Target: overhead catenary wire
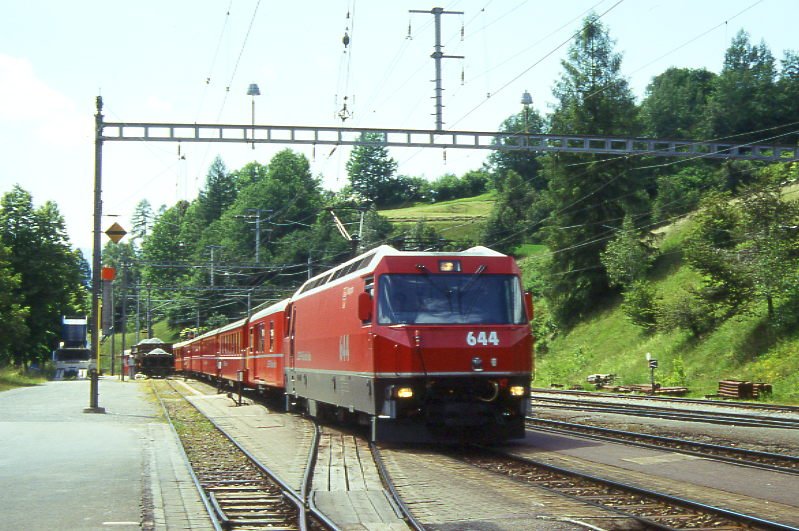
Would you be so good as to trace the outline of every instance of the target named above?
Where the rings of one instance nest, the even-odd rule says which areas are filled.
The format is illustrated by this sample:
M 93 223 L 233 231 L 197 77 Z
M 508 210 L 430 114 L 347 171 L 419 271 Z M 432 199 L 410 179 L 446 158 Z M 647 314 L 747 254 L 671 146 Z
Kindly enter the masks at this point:
M 674 164 L 678 164 L 683 162 L 683 160 L 679 160 L 681 161 L 674 162 Z

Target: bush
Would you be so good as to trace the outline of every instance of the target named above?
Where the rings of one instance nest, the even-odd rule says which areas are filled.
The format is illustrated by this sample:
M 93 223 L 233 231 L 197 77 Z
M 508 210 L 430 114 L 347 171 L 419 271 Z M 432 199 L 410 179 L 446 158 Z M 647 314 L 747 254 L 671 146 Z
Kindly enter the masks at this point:
M 657 324 L 657 317 L 659 300 L 652 285 L 645 281 L 636 281 L 623 294 L 624 300 L 622 304 L 622 310 L 632 323 L 643 328 L 648 331 L 654 331 Z

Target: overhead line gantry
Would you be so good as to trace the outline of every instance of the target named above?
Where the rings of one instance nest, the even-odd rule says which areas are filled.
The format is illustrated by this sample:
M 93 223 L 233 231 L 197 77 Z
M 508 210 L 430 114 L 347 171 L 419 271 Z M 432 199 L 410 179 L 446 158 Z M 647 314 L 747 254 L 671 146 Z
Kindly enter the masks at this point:
M 103 142 L 216 142 L 266 144 L 347 145 L 375 145 L 375 141 L 362 141 L 362 133 L 379 133 L 381 140 L 376 142 L 387 147 L 483 149 L 488 150 L 628 155 L 643 156 L 743 159 L 786 162 L 799 160 L 799 147 L 768 144 L 738 144 L 727 142 L 701 142 L 637 138 L 618 136 L 553 135 L 501 132 L 458 131 L 309 126 L 236 124 L 206 124 L 131 122 L 104 122 L 102 97 L 96 97 L 95 131 L 95 156 L 92 277 L 92 320 L 94 328 L 91 341 L 92 354 L 96 360 L 99 354 L 100 272 L 101 267 L 102 167 Z M 97 371 L 93 372 L 89 412 L 104 412 L 98 405 Z
M 358 146 L 378 144 L 387 147 L 462 149 L 628 155 L 662 157 L 692 157 L 779 161 L 799 161 L 799 147 L 774 144 L 758 144 L 710 141 L 677 140 L 614 136 L 540 134 L 488 131 L 465 131 L 420 129 L 368 128 L 326 126 L 224 124 L 121 122 L 102 122 L 98 136 L 99 141 L 156 142 L 209 142 L 266 144 L 343 145 Z M 370 139 L 380 136 L 380 140 L 360 140 L 366 132 Z

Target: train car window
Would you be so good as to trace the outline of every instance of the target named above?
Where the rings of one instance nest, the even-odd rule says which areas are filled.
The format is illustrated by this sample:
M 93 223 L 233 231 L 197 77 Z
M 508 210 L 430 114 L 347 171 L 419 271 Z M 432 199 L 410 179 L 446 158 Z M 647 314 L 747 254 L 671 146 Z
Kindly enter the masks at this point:
M 258 346 L 258 352 L 264 352 L 266 347 L 265 334 L 265 327 L 263 323 L 259 323 L 256 334 L 257 338 Z
M 269 352 L 274 352 L 275 340 L 275 325 L 274 321 L 270 321 L 269 326 Z
M 385 274 L 378 278 L 378 324 L 522 324 L 526 322 L 522 289 L 518 278 L 513 275 L 449 274 Z

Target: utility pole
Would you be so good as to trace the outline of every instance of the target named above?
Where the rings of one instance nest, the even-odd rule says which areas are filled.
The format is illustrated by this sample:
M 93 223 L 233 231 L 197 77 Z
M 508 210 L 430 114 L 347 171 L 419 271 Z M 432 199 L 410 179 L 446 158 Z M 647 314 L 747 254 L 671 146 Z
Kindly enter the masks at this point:
M 214 254 L 216 249 L 222 249 L 222 246 L 216 245 L 210 245 L 206 247 L 210 250 L 211 259 L 210 262 L 210 286 L 213 288 L 215 285 L 214 274 L 215 260 L 214 262 L 215 257 Z
M 146 319 L 146 323 L 147 335 L 148 339 L 153 337 L 152 325 L 151 304 L 151 286 L 149 283 L 147 286 L 147 298 Z
M 436 75 L 435 79 L 436 87 L 435 91 L 436 107 L 436 130 L 443 131 L 443 114 L 442 93 L 443 91 L 441 77 L 441 58 L 456 58 L 463 59 L 463 56 L 444 55 L 441 42 L 441 14 L 465 14 L 461 11 L 447 11 L 439 7 L 433 7 L 430 11 L 418 10 L 409 10 L 410 13 L 426 13 L 433 14 L 435 19 L 435 50 L 431 56 L 435 61 L 435 69 Z
M 136 335 L 136 343 L 138 344 L 140 341 L 140 325 L 141 321 L 140 310 L 141 303 L 140 299 L 141 289 L 141 285 L 139 281 L 136 286 L 136 331 L 135 329 Z
M 105 409 L 98 405 L 99 359 L 99 349 L 101 329 L 100 323 L 101 257 L 101 228 L 102 206 L 101 192 L 102 188 L 102 153 L 104 124 L 102 111 L 103 105 L 102 97 L 97 95 L 96 102 L 95 127 L 95 163 L 94 186 L 93 233 L 92 286 L 92 314 L 93 332 L 91 336 L 91 352 L 94 359 L 98 360 L 97 366 L 89 371 L 90 383 L 90 396 L 89 407 L 83 410 L 87 413 L 104 413 Z
M 122 293 L 121 328 L 122 328 L 121 343 L 122 360 L 121 365 L 121 377 L 124 382 L 124 378 L 126 367 L 124 361 L 124 357 L 126 346 L 127 318 L 127 261 L 122 261 L 122 285 L 121 289 Z
M 252 208 L 245 209 L 248 214 L 233 216 L 240 219 L 248 219 L 254 216 L 255 220 L 256 237 L 255 238 L 255 264 L 259 263 L 261 232 L 261 213 L 271 213 L 274 211 L 270 209 Z M 271 218 L 267 218 L 268 221 Z

